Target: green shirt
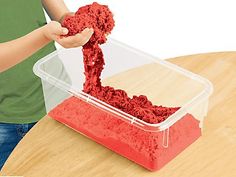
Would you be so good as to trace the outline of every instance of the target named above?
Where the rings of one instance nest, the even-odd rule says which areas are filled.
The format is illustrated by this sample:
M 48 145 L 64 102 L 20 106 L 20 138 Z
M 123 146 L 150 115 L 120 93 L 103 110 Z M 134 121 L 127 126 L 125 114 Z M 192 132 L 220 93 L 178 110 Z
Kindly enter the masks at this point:
M 1 73 L 0 74 L 0 122 L 11 123 L 29 123 L 36 122 L 46 114 L 43 95 L 42 86 L 40 78 L 34 75 L 32 68 L 35 62 L 46 55 L 54 51 L 55 47 L 53 43 L 51 43 L 46 46 L 22 62 L 7 70 Z M 15 39 L 27 34 L 36 29 L 46 24 L 46 20 L 43 11 L 42 5 L 40 0 L 0 0 L 0 43 Z

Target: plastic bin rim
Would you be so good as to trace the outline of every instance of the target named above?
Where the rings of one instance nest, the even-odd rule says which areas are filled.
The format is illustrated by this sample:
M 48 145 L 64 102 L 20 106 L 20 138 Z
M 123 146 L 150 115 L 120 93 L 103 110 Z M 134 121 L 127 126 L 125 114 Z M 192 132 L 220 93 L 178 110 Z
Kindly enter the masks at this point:
M 115 114 L 122 113 L 122 115 L 117 114 L 128 120 L 133 124 L 135 123 L 140 126 L 146 126 L 154 128 L 157 128 L 157 131 L 161 131 L 168 128 L 176 122 L 183 116 L 188 113 L 188 109 L 193 106 L 209 98 L 213 91 L 213 87 L 212 83 L 208 80 L 200 76 L 180 67 L 165 60 L 163 60 L 149 54 L 116 40 L 108 37 L 109 42 L 119 46 L 124 47 L 137 54 L 142 55 L 156 63 L 160 64 L 179 73 L 204 85 L 204 89 L 192 99 L 186 103 L 177 111 L 162 122 L 155 124 L 148 123 L 135 117 L 120 110 L 85 93 L 74 89 L 68 84 L 57 79 L 53 76 L 45 72 L 40 69 L 40 65 L 46 62 L 54 56 L 68 49 L 61 48 L 55 51 L 44 57 L 36 62 L 33 67 L 33 72 L 42 79 L 76 96 L 81 98 L 81 95 L 88 96 L 90 102 L 92 102 L 101 108 L 101 102 L 106 106 L 110 107 L 110 108 L 104 108 L 111 112 L 111 108 L 115 110 Z M 123 115 L 128 116 L 128 117 L 121 116 Z M 97 103 L 94 102 L 99 102 Z

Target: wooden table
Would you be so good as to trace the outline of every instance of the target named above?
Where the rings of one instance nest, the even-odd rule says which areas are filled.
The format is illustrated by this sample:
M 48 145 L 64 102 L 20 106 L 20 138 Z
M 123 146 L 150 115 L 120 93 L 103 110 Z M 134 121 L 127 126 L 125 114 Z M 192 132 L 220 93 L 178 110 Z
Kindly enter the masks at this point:
M 10 156 L 2 170 L 1 175 L 21 175 L 27 177 L 73 177 L 77 176 L 96 177 L 150 177 L 154 176 L 169 177 L 227 177 L 231 177 L 236 176 L 236 52 L 224 52 L 218 53 L 201 54 L 168 59 L 173 63 L 199 74 L 209 79 L 214 84 L 214 92 L 210 100 L 209 111 L 207 118 L 205 119 L 203 136 L 174 159 L 158 172 L 150 172 L 130 161 L 94 142 L 46 116 L 28 133 L 18 145 Z

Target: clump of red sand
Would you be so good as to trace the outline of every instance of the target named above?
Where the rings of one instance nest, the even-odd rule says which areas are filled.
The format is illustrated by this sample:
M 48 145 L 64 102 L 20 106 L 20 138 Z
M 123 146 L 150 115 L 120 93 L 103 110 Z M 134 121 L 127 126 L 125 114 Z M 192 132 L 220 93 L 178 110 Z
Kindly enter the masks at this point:
M 120 89 L 115 89 L 109 86 L 102 86 L 100 78 L 101 73 L 105 64 L 103 53 L 99 45 L 99 44 L 103 44 L 106 40 L 106 34 L 110 33 L 114 26 L 114 22 L 112 13 L 107 6 L 98 4 L 99 3 L 92 3 L 94 4 L 84 6 L 78 9 L 74 16 L 67 16 L 61 25 L 69 29 L 69 35 L 74 35 L 80 32 L 87 27 L 91 27 L 94 29 L 94 33 L 88 43 L 83 46 L 83 52 L 85 75 L 85 80 L 84 87 L 83 91 L 111 105 L 144 121 L 150 123 L 158 123 L 164 121 L 168 117 L 179 109 L 179 107 L 173 108 L 154 105 L 144 95 L 129 97 L 125 91 Z
M 70 97 L 57 106 L 49 112 L 49 116 L 63 123 L 84 134 L 99 143 L 122 155 L 152 171 L 158 170 L 197 139 L 201 134 L 201 130 L 199 127 L 199 121 L 195 119 L 192 115 L 187 114 L 169 128 L 165 130 L 167 134 L 163 131 L 152 132 L 144 130 L 131 124 L 118 116 L 109 113 L 75 97 Z M 110 33 L 114 26 L 114 22 L 112 14 L 107 6 L 101 5 L 96 3 L 79 8 L 75 15 L 66 17 L 62 24 L 69 29 L 69 35 L 74 35 L 87 27 L 93 27 L 95 32 L 87 44 L 83 46 L 83 51 L 85 74 L 86 79 L 83 91 L 121 110 L 149 123 L 158 123 L 163 121 L 180 108 L 171 108 L 153 105 L 144 95 L 129 97 L 125 91 L 108 86 L 102 86 L 100 76 L 103 69 L 104 63 L 103 53 L 99 45 L 105 42 L 106 38 L 105 34 Z M 163 144 L 167 144 L 168 148 L 164 147 Z

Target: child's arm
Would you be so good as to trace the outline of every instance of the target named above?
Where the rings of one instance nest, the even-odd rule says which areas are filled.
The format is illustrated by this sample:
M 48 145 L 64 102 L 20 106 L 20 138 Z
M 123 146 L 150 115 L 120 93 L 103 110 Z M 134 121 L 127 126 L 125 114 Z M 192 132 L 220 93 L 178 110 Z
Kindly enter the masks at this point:
M 17 39 L 7 42 L 4 43 L 0 43 L 0 72 L 2 72 L 19 63 L 40 49 L 53 40 L 54 40 L 66 48 L 82 46 L 83 45 L 87 42 L 93 33 L 93 31 L 92 30 L 87 28 L 79 34 L 75 36 L 65 37 L 61 37 L 61 35 L 64 35 L 68 33 L 68 29 L 61 27 L 60 23 L 53 21 L 48 24 L 42 27 L 37 29 L 26 35 Z
M 63 0 L 41 0 L 44 7 L 48 14 L 52 20 L 60 21 L 65 15 L 70 13 L 69 9 L 68 9 Z

